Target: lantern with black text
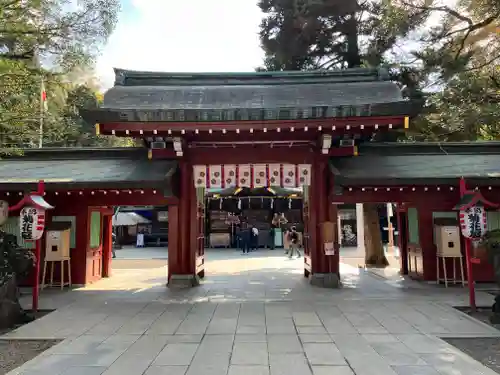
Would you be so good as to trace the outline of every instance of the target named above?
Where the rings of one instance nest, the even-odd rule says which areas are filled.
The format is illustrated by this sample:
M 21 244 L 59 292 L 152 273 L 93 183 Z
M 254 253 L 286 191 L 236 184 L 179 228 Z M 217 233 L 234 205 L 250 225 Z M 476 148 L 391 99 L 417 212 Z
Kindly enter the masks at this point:
M 45 210 L 41 208 L 32 206 L 26 206 L 21 209 L 20 216 L 20 226 L 21 238 L 26 241 L 36 241 L 42 237 L 45 226 Z
M 478 239 L 482 237 L 486 233 L 487 227 L 486 211 L 483 205 L 476 205 L 474 206 L 468 207 L 460 211 L 459 217 L 460 219 L 461 230 L 464 237 L 474 239 Z
M 462 196 L 460 202 L 453 208 L 459 212 L 459 218 L 462 235 L 466 238 L 471 239 L 479 239 L 484 236 L 487 230 L 487 223 L 486 206 L 495 207 L 495 205 L 484 198 L 479 191 L 466 191 Z

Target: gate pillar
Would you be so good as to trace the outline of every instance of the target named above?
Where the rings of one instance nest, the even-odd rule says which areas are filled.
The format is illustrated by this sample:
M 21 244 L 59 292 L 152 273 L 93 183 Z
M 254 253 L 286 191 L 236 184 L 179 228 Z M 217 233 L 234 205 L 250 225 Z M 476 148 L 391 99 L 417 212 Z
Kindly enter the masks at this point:
M 204 270 L 199 267 L 198 246 L 198 240 L 200 229 L 198 223 L 202 221 L 197 215 L 199 207 L 195 188 L 193 182 L 193 168 L 189 160 L 184 159 L 180 161 L 180 182 L 179 205 L 169 207 L 169 225 L 168 266 L 168 287 L 190 287 L 199 285 L 199 275 Z
M 309 278 L 312 285 L 331 288 L 336 288 L 340 286 L 339 262 L 339 254 L 337 250 L 334 255 L 326 255 L 324 247 L 322 229 L 322 224 L 326 222 L 332 222 L 335 226 L 333 233 L 335 246 L 338 250 L 337 211 L 337 206 L 329 201 L 329 187 L 333 185 L 333 176 L 328 167 L 328 157 L 320 154 L 316 154 L 312 166 L 311 182 L 310 191 L 308 195 L 309 203 L 309 213 L 308 228 L 309 226 L 310 267 Z

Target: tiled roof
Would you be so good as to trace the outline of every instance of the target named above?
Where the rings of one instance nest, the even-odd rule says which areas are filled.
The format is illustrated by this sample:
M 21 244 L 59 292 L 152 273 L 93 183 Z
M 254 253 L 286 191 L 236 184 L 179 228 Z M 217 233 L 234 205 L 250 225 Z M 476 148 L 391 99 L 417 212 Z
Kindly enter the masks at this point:
M 420 107 L 415 110 L 410 103 L 404 100 L 400 89 L 394 82 L 390 82 L 386 71 L 370 69 L 349 69 L 341 71 L 235 73 L 159 73 L 116 70 L 116 85 L 105 93 L 102 109 L 90 111 L 81 110 L 82 115 L 90 122 L 137 121 L 222 121 L 314 119 L 361 116 L 415 115 Z
M 118 150 L 114 152 L 108 149 L 43 149 L 38 152 L 34 150 L 28 150 L 24 156 L 12 157 L 0 160 L 0 185 L 5 189 L 8 185 L 33 184 L 40 180 L 44 180 L 48 188 L 57 185 L 91 187 L 124 186 L 136 187 L 161 186 L 168 180 L 176 169 L 177 162 L 168 160 L 147 160 L 147 150 L 143 149 Z
M 359 156 L 348 158 L 331 158 L 331 165 L 336 177 L 336 182 L 340 185 L 395 185 L 408 183 L 417 184 L 436 183 L 452 183 L 456 184 L 459 178 L 463 177 L 470 181 L 482 181 L 492 184 L 500 184 L 500 143 L 492 142 L 476 143 L 444 144 L 367 144 L 360 147 Z

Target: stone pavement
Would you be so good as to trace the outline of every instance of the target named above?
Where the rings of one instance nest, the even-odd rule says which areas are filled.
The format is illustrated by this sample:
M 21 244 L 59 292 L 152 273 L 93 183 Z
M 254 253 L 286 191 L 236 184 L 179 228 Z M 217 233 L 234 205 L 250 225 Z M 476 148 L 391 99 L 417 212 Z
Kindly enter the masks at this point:
M 438 338 L 446 336 L 460 337 L 499 336 L 498 331 L 455 310 L 450 305 L 466 304 L 466 290 L 459 288 L 437 288 L 396 279 L 387 280 L 346 264 L 342 265 L 344 289 L 328 290 L 311 287 L 302 276 L 302 260 L 286 260 L 280 251 L 262 251 L 246 256 L 226 251 L 209 251 L 206 281 L 199 288 L 173 291 L 165 288 L 166 268 L 161 260 L 139 261 L 126 267 L 116 262 L 115 276 L 87 287 L 64 293 L 47 291 L 42 294 L 42 307 L 60 307 L 54 312 L 9 334 L 10 338 L 65 338 L 63 342 L 10 373 L 28 375 L 195 375 L 435 375 L 491 375 L 495 373 Z M 478 304 L 490 304 L 491 296 L 478 292 Z

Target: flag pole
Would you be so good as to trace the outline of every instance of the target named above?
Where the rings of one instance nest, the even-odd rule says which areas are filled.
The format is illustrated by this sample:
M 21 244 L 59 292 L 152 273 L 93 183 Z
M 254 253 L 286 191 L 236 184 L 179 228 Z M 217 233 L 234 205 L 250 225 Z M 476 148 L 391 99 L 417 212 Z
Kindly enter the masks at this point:
M 43 137 L 44 117 L 44 113 L 46 96 L 43 76 L 41 77 L 40 94 L 40 106 L 39 111 L 40 109 L 39 118 L 39 142 L 38 147 L 41 148 L 43 147 Z

